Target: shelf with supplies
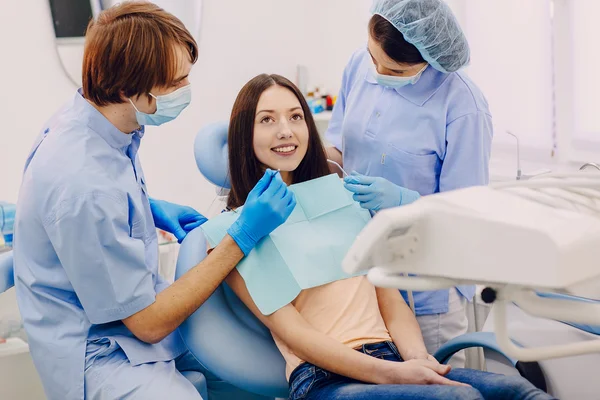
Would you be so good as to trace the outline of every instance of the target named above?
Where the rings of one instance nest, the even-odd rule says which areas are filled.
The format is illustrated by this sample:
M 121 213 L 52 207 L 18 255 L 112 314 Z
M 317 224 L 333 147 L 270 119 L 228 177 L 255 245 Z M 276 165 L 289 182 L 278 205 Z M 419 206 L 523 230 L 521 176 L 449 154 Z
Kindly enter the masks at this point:
M 332 116 L 332 111 L 322 111 L 322 112 L 315 114 L 313 114 L 313 119 L 316 121 L 314 122 L 319 122 L 324 121 L 329 122 Z
M 313 118 L 318 131 L 323 141 L 327 142 L 325 138 L 325 133 L 327 130 L 330 120 L 332 116 L 332 111 L 323 111 L 314 115 L 313 113 Z

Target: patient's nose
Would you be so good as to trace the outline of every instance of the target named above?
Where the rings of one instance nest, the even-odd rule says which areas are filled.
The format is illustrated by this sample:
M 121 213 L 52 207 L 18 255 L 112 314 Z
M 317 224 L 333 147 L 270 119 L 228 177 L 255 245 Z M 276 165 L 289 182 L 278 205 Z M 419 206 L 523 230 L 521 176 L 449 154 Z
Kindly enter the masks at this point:
M 278 139 L 287 139 L 292 137 L 292 132 L 287 122 L 282 122 L 280 125 L 280 129 L 277 135 Z

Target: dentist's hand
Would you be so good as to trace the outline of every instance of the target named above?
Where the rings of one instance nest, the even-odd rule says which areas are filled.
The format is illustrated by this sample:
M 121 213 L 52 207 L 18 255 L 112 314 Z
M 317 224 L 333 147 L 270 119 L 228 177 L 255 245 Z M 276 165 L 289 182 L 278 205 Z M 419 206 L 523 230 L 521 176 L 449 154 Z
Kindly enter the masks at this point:
M 412 203 L 421 197 L 418 192 L 398 186 L 383 178 L 379 177 L 372 177 L 352 172 L 352 174 L 343 179 L 345 188 L 354 194 L 353 199 L 360 203 L 361 207 L 369 210 L 378 211 L 383 209 L 390 208 Z
M 188 232 L 201 225 L 208 220 L 205 217 L 192 208 L 171 203 L 165 201 L 150 199 L 151 210 L 156 227 L 175 235 L 180 244 L 183 240 Z
M 228 230 L 228 234 L 233 238 L 246 256 L 261 239 L 285 222 L 294 209 L 296 202 L 294 194 L 288 189 L 279 172 L 268 169 L 249 194 L 239 217 Z

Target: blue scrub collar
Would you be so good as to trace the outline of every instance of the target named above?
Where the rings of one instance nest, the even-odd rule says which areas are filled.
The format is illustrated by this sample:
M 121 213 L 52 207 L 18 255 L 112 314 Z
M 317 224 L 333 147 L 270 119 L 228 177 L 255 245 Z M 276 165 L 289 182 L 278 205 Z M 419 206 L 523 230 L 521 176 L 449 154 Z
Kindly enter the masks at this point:
M 92 130 L 99 135 L 112 147 L 119 149 L 127 148 L 132 142 L 134 136 L 137 136 L 139 141 L 143 137 L 144 133 L 144 126 L 128 135 L 120 131 L 83 97 L 82 89 L 80 87 L 75 95 L 73 102 L 73 108 L 80 119 Z
M 400 95 L 409 101 L 419 106 L 423 106 L 442 86 L 450 74 L 446 74 L 436 70 L 430 65 L 429 65 L 422 74 L 418 82 L 413 85 L 408 85 L 394 90 Z M 370 65 L 367 66 L 365 75 L 365 79 L 368 83 L 377 85 L 377 82 L 370 72 Z M 366 62 L 370 63 L 372 61 L 369 60 Z

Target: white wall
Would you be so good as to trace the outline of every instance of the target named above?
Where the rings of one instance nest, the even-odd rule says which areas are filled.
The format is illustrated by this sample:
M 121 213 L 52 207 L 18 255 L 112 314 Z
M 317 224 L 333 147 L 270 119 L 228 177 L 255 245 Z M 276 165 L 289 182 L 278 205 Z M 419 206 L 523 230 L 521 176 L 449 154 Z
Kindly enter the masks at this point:
M 2 93 L 0 97 L 0 168 L 2 175 L 0 179 L 0 200 L 15 201 L 21 178 L 21 172 L 27 153 L 42 125 L 52 112 L 56 108 L 70 96 L 73 90 L 67 78 L 60 73 L 59 59 L 53 46 L 54 36 L 48 3 L 42 0 L 2 1 L 2 10 L 0 14 L 0 78 Z
M 215 198 L 215 190 L 197 171 L 193 155 L 193 141 L 198 128 L 210 122 L 227 119 L 237 92 L 252 77 L 262 72 L 279 73 L 295 81 L 296 64 L 305 64 L 309 69 L 311 84 L 321 84 L 337 92 L 340 85 L 342 70 L 354 49 L 366 42 L 369 0 L 303 0 L 299 2 L 275 0 L 204 0 L 199 46 L 200 58 L 192 71 L 193 101 L 189 108 L 175 121 L 159 128 L 149 128 L 140 151 L 150 190 L 154 196 L 191 205 L 205 212 Z M 0 200 L 16 201 L 21 178 L 22 166 L 33 141 L 45 121 L 59 106 L 73 95 L 75 88 L 63 74 L 55 48 L 49 7 L 46 0 L 3 1 L 0 17 L 0 75 L 2 79 L 0 102 L 0 115 L 2 123 L 0 130 Z
M 343 69 L 353 50 L 366 41 L 366 26 L 368 2 L 364 0 L 334 0 L 326 3 L 318 0 L 304 0 L 300 2 L 273 0 L 254 2 L 242 0 L 210 0 L 204 2 L 202 26 L 199 43 L 200 58 L 193 70 L 191 78 L 194 89 L 194 100 L 188 111 L 165 129 L 150 129 L 142 151 L 145 171 L 151 185 L 150 189 L 159 197 L 196 204 L 204 211 L 215 198 L 214 189 L 204 181 L 196 170 L 191 147 L 197 130 L 206 123 L 228 118 L 233 102 L 240 88 L 252 77 L 263 72 L 281 74 L 295 81 L 296 64 L 305 64 L 309 69 L 310 79 L 313 84 L 322 84 L 338 92 Z M 346 10 L 340 14 L 343 5 Z

